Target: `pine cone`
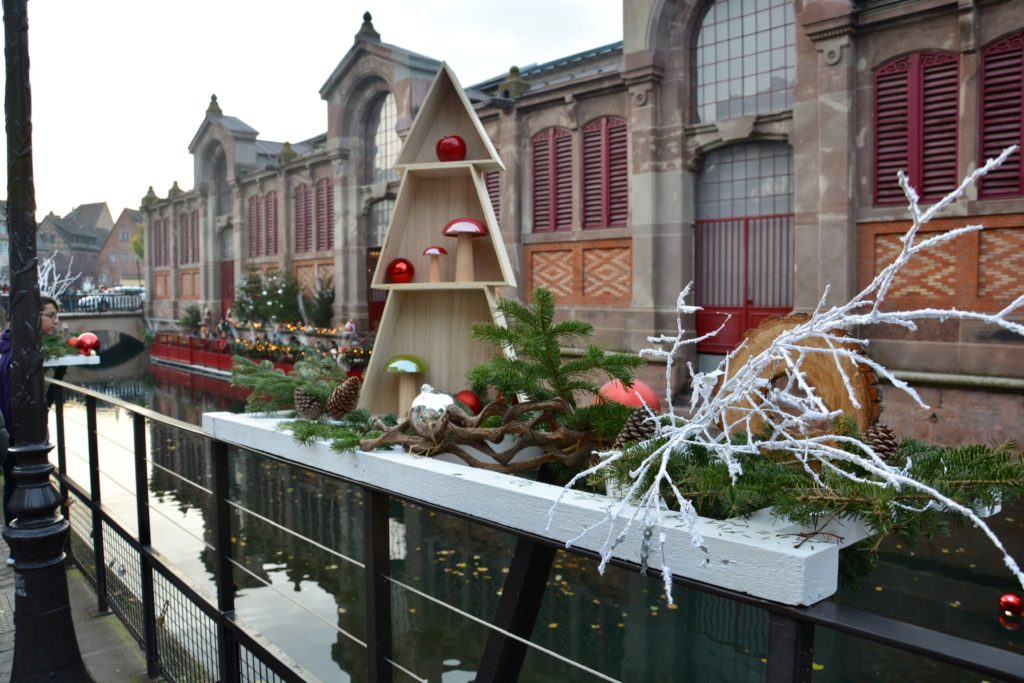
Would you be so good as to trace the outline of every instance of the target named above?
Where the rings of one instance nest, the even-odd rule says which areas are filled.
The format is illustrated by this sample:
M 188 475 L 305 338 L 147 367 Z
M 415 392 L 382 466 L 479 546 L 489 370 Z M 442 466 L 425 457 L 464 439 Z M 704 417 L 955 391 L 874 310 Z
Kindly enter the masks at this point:
M 323 413 L 323 405 L 318 397 L 306 390 L 300 387 L 295 389 L 294 394 L 294 398 L 295 408 L 299 417 L 311 420 L 317 420 Z
M 334 389 L 327 403 L 327 411 L 332 419 L 339 420 L 354 409 L 357 403 L 361 387 L 361 383 L 358 377 L 353 376 L 348 378 Z
M 877 423 L 866 430 L 863 436 L 863 440 L 866 444 L 871 446 L 881 459 L 887 459 L 895 455 L 898 449 L 899 441 L 894 431 L 889 426 L 882 423 Z
M 653 422 L 645 421 L 649 416 L 647 410 L 643 409 L 638 409 L 630 415 L 615 441 L 612 447 L 618 449 L 628 444 L 646 440 L 654 436 L 655 430 L 655 426 Z

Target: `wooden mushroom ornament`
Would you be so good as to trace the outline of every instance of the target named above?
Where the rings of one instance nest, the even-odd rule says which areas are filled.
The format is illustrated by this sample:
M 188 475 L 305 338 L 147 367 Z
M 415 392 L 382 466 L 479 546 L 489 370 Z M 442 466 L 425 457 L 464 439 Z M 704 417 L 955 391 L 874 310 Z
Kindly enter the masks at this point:
M 385 365 L 385 371 L 398 374 L 398 400 L 396 413 L 402 416 L 407 415 L 411 405 L 417 394 L 417 377 L 428 370 L 428 366 L 420 357 L 410 354 L 399 354 L 390 358 Z
M 447 256 L 447 252 L 442 246 L 431 246 L 424 250 L 423 254 L 430 257 L 430 264 L 429 269 L 428 282 L 433 283 L 437 283 L 441 282 L 441 272 L 440 257 Z
M 448 222 L 443 229 L 443 236 L 458 237 L 455 270 L 455 282 L 474 282 L 473 238 L 489 235 L 487 228 L 482 221 L 476 219 L 463 217 L 454 219 Z

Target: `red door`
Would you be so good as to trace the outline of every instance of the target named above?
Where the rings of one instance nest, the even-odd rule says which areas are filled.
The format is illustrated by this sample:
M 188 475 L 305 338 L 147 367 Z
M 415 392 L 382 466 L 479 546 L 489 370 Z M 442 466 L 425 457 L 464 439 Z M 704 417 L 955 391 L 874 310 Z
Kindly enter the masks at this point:
M 381 253 L 381 247 L 368 247 L 367 252 L 366 282 L 367 286 L 367 307 L 369 323 L 368 330 L 375 331 L 382 317 L 384 307 L 387 297 L 387 291 L 374 289 L 371 285 L 376 267 Z
M 698 336 L 711 332 L 724 323 L 725 327 L 715 336 L 697 345 L 699 353 L 724 354 L 734 349 L 746 331 L 755 327 L 766 318 L 787 313 L 792 309 L 793 214 L 772 215 L 700 220 L 695 223 L 695 262 L 696 266 L 695 291 L 697 305 L 705 309 L 696 313 L 696 332 Z
M 233 303 L 235 290 L 234 273 L 234 259 L 220 261 L 220 286 L 221 314 L 222 318 L 226 318 L 229 310 Z

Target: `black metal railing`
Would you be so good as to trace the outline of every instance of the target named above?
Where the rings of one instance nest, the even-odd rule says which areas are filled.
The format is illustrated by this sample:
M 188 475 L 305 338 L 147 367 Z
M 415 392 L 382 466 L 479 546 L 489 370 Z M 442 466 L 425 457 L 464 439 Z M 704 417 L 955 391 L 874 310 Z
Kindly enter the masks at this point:
M 95 292 L 93 293 L 77 293 L 60 295 L 59 301 L 62 313 L 78 313 L 137 312 L 143 310 L 144 296 L 140 294 L 134 294 L 103 292 Z
M 235 447 L 207 436 L 196 427 L 82 387 L 50 379 L 56 387 L 57 453 L 61 487 L 80 502 L 70 506 L 72 559 L 96 586 L 99 611 L 114 610 L 145 649 L 150 676 L 163 675 L 172 681 L 308 681 L 300 667 L 238 621 L 234 612 L 234 571 L 252 572 L 232 558 L 231 510 L 246 510 L 229 496 L 229 465 L 238 454 Z M 689 579 L 676 578 L 675 585 L 694 590 L 703 602 L 741 608 L 754 607 L 767 613 L 767 634 L 730 631 L 721 637 L 766 640 L 765 680 L 771 683 L 811 681 L 816 626 L 983 675 L 1009 681 L 1024 681 L 1024 655 L 827 601 L 808 608 L 778 604 Z M 147 463 L 146 428 L 147 421 L 204 440 L 205 472 L 212 472 L 212 490 L 196 485 L 211 497 L 213 526 L 204 542 L 213 556 L 216 596 L 198 589 L 152 547 Z M 515 681 L 527 651 L 535 646 L 531 641 L 541 587 L 548 579 L 556 542 L 477 518 L 474 522 L 514 536 L 518 542 L 493 621 L 459 613 L 481 623 L 489 632 L 476 681 Z M 365 670 L 357 679 L 387 683 L 401 667 L 393 660 L 392 592 L 404 589 L 446 607 L 443 603 L 390 575 L 389 494 L 354 481 L 344 481 L 363 495 L 363 559 L 348 559 L 363 571 L 364 639 L 346 633 L 350 640 L 366 648 Z M 103 502 L 99 482 L 101 456 L 95 435 L 97 400 L 119 407 L 133 414 L 137 534 L 130 534 Z M 68 476 L 63 403 L 65 390 L 85 395 L 88 457 L 92 483 L 89 492 Z M 408 501 L 429 511 L 460 518 L 460 511 Z M 340 479 L 325 472 L 286 461 L 310 474 Z M 640 570 L 635 564 L 615 560 L 614 564 L 632 573 Z M 577 554 L 593 558 L 593 553 L 571 550 Z M 282 461 L 269 452 L 261 456 Z

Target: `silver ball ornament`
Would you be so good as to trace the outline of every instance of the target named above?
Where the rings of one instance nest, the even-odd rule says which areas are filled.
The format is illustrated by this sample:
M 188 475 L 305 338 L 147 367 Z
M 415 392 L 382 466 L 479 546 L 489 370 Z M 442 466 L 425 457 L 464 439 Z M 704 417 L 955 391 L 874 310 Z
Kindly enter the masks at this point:
M 424 384 L 421 389 L 421 393 L 413 400 L 410 408 L 409 417 L 411 425 L 418 434 L 426 438 L 434 439 L 439 435 L 442 420 L 446 412 L 448 406 L 453 405 L 454 401 L 450 395 L 438 392 L 429 385 Z

